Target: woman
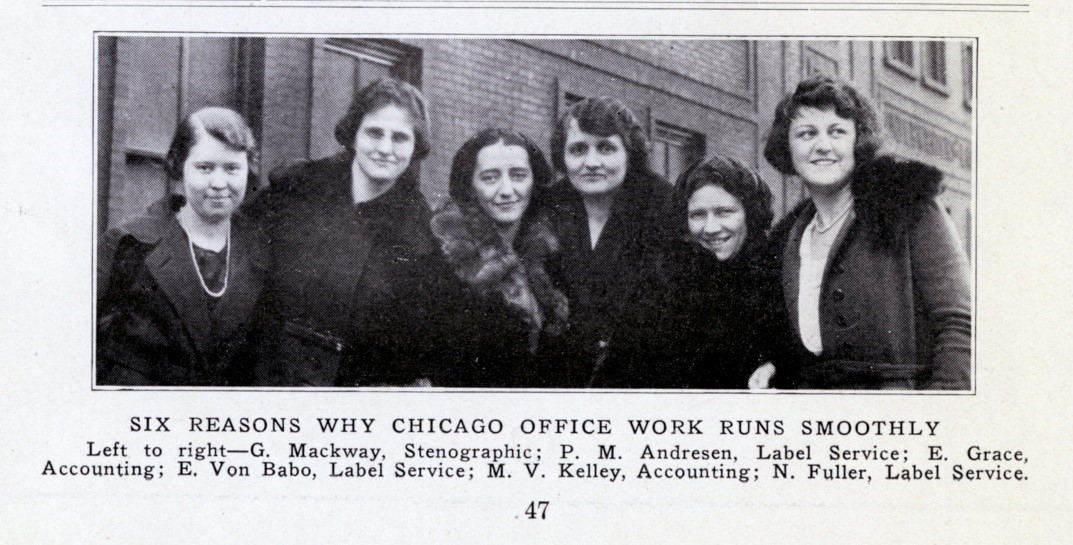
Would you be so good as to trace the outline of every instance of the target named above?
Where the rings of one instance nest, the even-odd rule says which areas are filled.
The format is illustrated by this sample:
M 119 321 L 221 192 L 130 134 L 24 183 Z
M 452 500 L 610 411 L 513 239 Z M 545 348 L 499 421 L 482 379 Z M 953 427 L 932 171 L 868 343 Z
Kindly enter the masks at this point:
M 560 363 L 541 370 L 541 385 L 552 387 L 590 387 L 603 364 L 612 331 L 622 328 L 628 333 L 635 325 L 621 320 L 623 307 L 636 293 L 658 258 L 667 227 L 664 211 L 670 192 L 670 185 L 649 170 L 647 144 L 643 128 L 635 116 L 618 100 L 606 97 L 583 99 L 570 107 L 561 117 L 552 135 L 551 150 L 553 165 L 566 176 L 552 191 L 553 226 L 563 246 L 562 267 L 566 295 L 571 302 L 570 349 L 554 358 Z
M 684 388 L 729 389 L 746 387 L 749 374 L 758 367 L 761 357 L 762 332 L 766 331 L 766 311 L 775 290 L 758 262 L 772 218 L 770 190 L 752 171 L 734 160 L 717 157 L 695 164 L 680 176 L 673 193 L 671 215 L 677 222 L 677 237 L 670 242 L 657 273 L 650 277 L 641 297 L 628 307 L 627 313 L 639 327 L 630 335 L 613 338 L 601 386 L 624 388 Z
M 251 316 L 263 282 L 263 245 L 257 233 L 237 211 L 250 184 L 256 180 L 255 143 L 251 131 L 240 115 L 230 109 L 211 107 L 189 114 L 178 126 L 165 160 L 167 175 L 181 184 L 181 195 L 172 195 L 154 204 L 145 215 L 107 232 L 102 241 L 98 263 L 97 382 L 103 385 L 206 386 L 248 385 L 253 375 L 246 345 Z
M 790 339 L 799 361 L 778 367 L 775 379 L 786 386 L 815 389 L 964 389 L 970 388 L 970 300 L 968 263 L 949 218 L 936 200 L 942 177 L 937 169 L 920 163 L 877 156 L 879 127 L 874 109 L 852 86 L 830 77 L 817 76 L 802 82 L 778 107 L 765 150 L 765 158 L 781 172 L 801 178 L 811 197 L 789 214 L 775 231 Z
M 253 207 L 263 223 L 271 246 L 272 262 L 264 305 L 267 318 L 262 325 L 260 383 L 268 385 L 313 386 L 415 385 L 424 383 L 427 373 L 418 365 L 423 355 L 417 351 L 428 344 L 411 341 L 423 334 L 425 301 L 418 260 L 436 250 L 429 231 L 429 211 L 419 191 L 418 164 L 429 153 L 428 122 L 424 97 L 417 89 L 401 81 L 386 79 L 372 83 L 360 92 L 334 130 L 337 141 L 345 148 L 340 154 L 291 167 L 272 177 L 271 187 Z
M 567 300 L 545 269 L 559 251 L 559 243 L 551 231 L 543 203 L 551 179 L 550 168 L 536 144 L 523 135 L 499 129 L 485 129 L 468 140 L 455 155 L 450 176 L 450 200 L 433 216 L 431 225 L 458 285 L 445 303 L 456 326 L 447 339 L 443 352 L 453 352 L 461 363 L 455 372 L 436 381 L 439 386 L 517 387 L 531 385 L 534 363 L 538 349 L 546 350 L 566 328 L 569 308 Z

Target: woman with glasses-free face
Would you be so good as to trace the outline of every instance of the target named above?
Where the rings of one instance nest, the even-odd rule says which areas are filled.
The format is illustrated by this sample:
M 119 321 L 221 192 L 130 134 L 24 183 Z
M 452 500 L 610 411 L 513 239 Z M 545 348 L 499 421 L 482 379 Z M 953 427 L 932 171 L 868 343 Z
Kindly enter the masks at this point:
M 765 308 L 773 297 L 775 282 L 769 280 L 761 265 L 767 230 L 772 220 L 770 191 L 753 171 L 734 159 L 714 157 L 691 166 L 676 182 L 669 214 L 678 222 L 674 238 L 668 240 L 657 271 L 647 281 L 647 285 L 626 308 L 624 320 L 642 325 L 628 335 L 611 340 L 604 386 L 639 388 L 745 389 L 748 377 L 760 364 L 762 336 L 767 329 Z
M 687 221 L 690 234 L 697 244 L 723 261 L 733 258 L 741 250 L 748 233 L 744 207 L 737 198 L 718 185 L 705 185 L 696 190 L 688 200 Z
M 252 383 L 254 360 L 246 345 L 251 329 L 252 313 L 263 284 L 264 241 L 257 230 L 237 212 L 253 179 L 256 142 L 248 126 L 239 114 L 227 108 L 209 107 L 194 112 L 180 122 L 164 162 L 169 176 L 179 184 L 180 192 L 153 205 L 143 216 L 108 231 L 101 245 L 98 347 L 98 380 L 99 384 L 193 386 L 246 386 Z
M 246 192 L 249 168 L 248 153 L 241 149 L 236 149 L 203 131 L 202 130 L 182 167 L 182 186 L 186 204 L 180 214 L 192 213 L 197 215 L 200 221 L 211 223 L 229 220 L 243 200 Z
M 869 99 L 847 82 L 819 74 L 803 81 L 779 103 L 765 149 L 765 158 L 782 173 L 800 178 L 810 197 L 789 214 L 774 231 L 785 302 L 781 309 L 784 334 L 778 336 L 786 357 L 775 365 L 775 381 L 783 387 L 815 389 L 965 389 L 969 387 L 971 325 L 967 259 L 949 218 L 937 202 L 943 173 L 927 164 L 878 155 L 880 123 Z M 753 384 L 761 387 L 771 376 L 764 376 Z
M 621 136 L 617 135 L 600 136 L 584 132 L 580 128 L 576 119 L 570 118 L 567 125 L 565 145 L 564 161 L 567 177 L 571 185 L 586 199 L 592 200 L 611 197 L 622 186 L 627 172 L 628 156 Z
M 375 189 L 374 194 L 385 191 L 404 173 L 409 166 L 415 149 L 415 137 L 413 123 L 407 111 L 394 104 L 387 104 L 363 116 L 356 134 L 354 144 L 354 174 Z
M 624 306 L 637 292 L 657 261 L 670 221 L 664 210 L 672 187 L 649 169 L 648 144 L 643 126 L 626 105 L 612 97 L 589 97 L 570 105 L 560 118 L 553 133 L 551 143 L 552 160 L 561 176 L 551 196 L 554 228 L 563 245 L 562 265 L 564 281 L 571 303 L 573 351 L 562 359 L 563 368 L 548 370 L 548 386 L 582 387 L 598 384 L 600 369 L 615 329 L 632 330 L 636 325 L 621 321 Z
M 420 363 L 424 346 L 402 340 L 415 329 L 429 329 L 419 314 L 431 296 L 424 292 L 428 267 L 423 260 L 437 254 L 428 228 L 429 210 L 419 188 L 416 164 L 428 154 L 428 116 L 423 93 L 408 83 L 388 78 L 370 83 L 357 94 L 335 128 L 335 138 L 342 148 L 338 154 L 294 165 L 274 173 L 271 186 L 255 208 L 272 241 L 272 289 L 268 306 L 273 315 L 265 323 L 261 353 L 265 354 L 265 385 L 322 386 L 425 385 L 428 371 Z
M 529 205 L 533 188 L 533 177 L 527 150 L 517 145 L 506 145 L 500 141 L 480 150 L 477 157 L 476 167 L 473 176 L 473 189 L 476 199 L 480 206 L 494 222 L 502 228 L 516 227 Z
M 842 117 L 832 108 L 801 107 L 791 122 L 789 129 L 789 146 L 793 168 L 808 188 L 811 194 L 832 194 L 846 189 L 855 166 L 856 130 L 854 120 Z
M 455 154 L 449 180 L 450 200 L 435 213 L 430 224 L 455 281 L 446 282 L 441 298 L 444 322 L 450 324 L 451 332 L 442 342 L 442 354 L 455 358 L 454 364 L 440 365 L 446 372 L 437 377 L 436 385 L 476 387 L 532 386 L 540 355 L 559 352 L 548 347 L 556 344 L 568 321 L 569 303 L 545 266 L 556 259 L 560 244 L 552 232 L 544 203 L 551 170 L 538 147 L 524 135 L 504 129 L 488 128 L 469 138 Z

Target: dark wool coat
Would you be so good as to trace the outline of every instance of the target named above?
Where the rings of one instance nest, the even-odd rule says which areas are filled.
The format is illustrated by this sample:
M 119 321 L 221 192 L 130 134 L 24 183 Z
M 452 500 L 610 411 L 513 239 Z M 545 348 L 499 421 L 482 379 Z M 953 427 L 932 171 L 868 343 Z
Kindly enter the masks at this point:
M 407 385 L 430 374 L 422 365 L 423 351 L 433 348 L 427 329 L 426 279 L 421 266 L 436 250 L 428 230 L 429 212 L 414 180 L 400 179 L 391 190 L 370 202 L 354 205 L 351 193 L 351 161 L 342 155 L 297 165 L 272 176 L 271 187 L 252 203 L 251 212 L 260 220 L 270 244 L 271 258 L 259 326 L 260 361 L 258 379 L 260 384 L 295 386 L 350 386 Z
M 437 299 L 443 342 L 438 356 L 443 372 L 432 382 L 437 386 L 502 388 L 538 386 L 535 375 L 542 366 L 537 357 L 546 354 L 558 354 L 569 315 L 569 304 L 557 281 L 547 269 L 559 252 L 559 245 L 543 212 L 526 216 L 509 251 L 493 221 L 473 205 L 462 209 L 450 203 L 433 216 L 433 233 L 441 243 L 449 269 Z M 524 309 L 507 301 L 507 296 L 517 297 L 523 291 L 528 291 L 544 319 L 538 325 Z
M 797 302 L 801 236 L 816 211 L 810 201 L 803 204 L 782 221 L 773 234 L 785 301 L 785 342 L 795 356 L 777 366 L 776 386 L 815 389 L 968 389 L 970 385 L 971 307 L 968 262 L 949 217 L 936 200 L 942 173 L 918 162 L 902 162 L 889 158 L 880 158 L 859 168 L 852 183 L 855 220 L 848 222 L 838 234 L 826 266 L 820 300 L 820 321 L 823 352 L 818 358 L 807 351 L 799 339 Z
M 571 309 L 570 331 L 561 353 L 540 358 L 545 366 L 539 372 L 538 383 L 545 387 L 575 388 L 592 386 L 594 377 L 602 367 L 613 332 L 620 330 L 622 335 L 629 335 L 640 326 L 625 319 L 624 310 L 628 301 L 638 296 L 645 279 L 649 278 L 664 248 L 671 227 L 666 213 L 672 186 L 654 175 L 625 179 L 595 249 L 591 247 L 587 216 L 581 197 L 566 180 L 560 181 L 550 197 L 552 226 L 562 246 L 562 257 L 558 265 Z
M 240 214 L 232 217 L 230 261 L 226 293 L 213 303 L 202 287 L 192 260 L 187 236 L 175 218 L 169 198 L 152 205 L 147 214 L 106 233 L 99 244 L 98 272 L 97 383 L 103 385 L 212 386 L 242 386 L 251 384 L 253 364 L 248 345 L 251 317 L 262 286 L 265 272 L 264 245 L 258 234 Z
M 636 326 L 631 335 L 619 335 L 611 339 L 607 361 L 598 382 L 599 386 L 617 388 L 676 388 L 737 389 L 747 387 L 749 376 L 762 362 L 762 348 L 770 331 L 769 314 L 778 293 L 777 285 L 755 260 L 755 255 L 740 255 L 728 262 L 722 262 L 709 252 L 688 241 L 676 241 L 661 260 L 657 272 L 648 281 L 640 297 L 627 306 L 626 313 Z

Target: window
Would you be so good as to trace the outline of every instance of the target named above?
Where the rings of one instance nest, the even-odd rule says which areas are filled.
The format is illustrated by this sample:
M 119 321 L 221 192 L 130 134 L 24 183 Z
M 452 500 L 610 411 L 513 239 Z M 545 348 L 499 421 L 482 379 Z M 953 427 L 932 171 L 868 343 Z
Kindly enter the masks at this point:
M 947 63 L 946 56 L 946 43 L 941 41 L 929 41 L 922 44 L 922 53 L 923 61 L 922 65 L 923 75 L 923 82 L 926 87 L 944 94 L 948 93 Z
M 974 53 L 972 44 L 968 44 L 962 47 L 962 93 L 963 103 L 966 108 L 971 110 L 973 106 L 974 94 Z
M 704 137 L 700 134 L 657 121 L 654 128 L 652 142 L 652 151 L 650 159 L 650 166 L 654 172 L 662 176 L 671 183 L 675 183 L 680 175 L 691 165 L 703 157 L 705 149 Z
M 911 41 L 892 41 L 885 43 L 885 60 L 887 65 L 906 76 L 915 79 L 916 75 L 916 65 L 915 44 Z

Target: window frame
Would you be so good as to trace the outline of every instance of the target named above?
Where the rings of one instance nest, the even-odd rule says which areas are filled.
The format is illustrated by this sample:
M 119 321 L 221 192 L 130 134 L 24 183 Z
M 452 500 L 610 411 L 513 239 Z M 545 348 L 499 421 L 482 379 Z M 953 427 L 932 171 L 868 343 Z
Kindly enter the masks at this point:
M 920 53 L 920 61 L 921 81 L 924 87 L 945 96 L 950 96 L 949 77 L 949 65 L 947 51 L 947 42 L 942 40 L 930 40 L 921 42 Z M 933 76 L 932 67 L 940 50 L 942 64 L 941 68 L 943 81 Z
M 917 50 L 917 42 L 910 40 L 892 40 L 884 42 L 884 61 L 886 65 L 895 71 L 908 78 L 913 80 L 917 79 L 917 68 L 919 57 Z M 907 63 L 895 55 L 895 45 L 899 43 L 908 44 L 911 62 Z

